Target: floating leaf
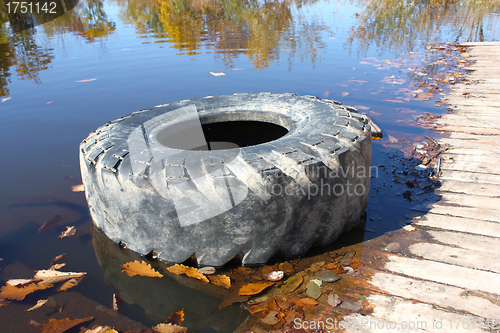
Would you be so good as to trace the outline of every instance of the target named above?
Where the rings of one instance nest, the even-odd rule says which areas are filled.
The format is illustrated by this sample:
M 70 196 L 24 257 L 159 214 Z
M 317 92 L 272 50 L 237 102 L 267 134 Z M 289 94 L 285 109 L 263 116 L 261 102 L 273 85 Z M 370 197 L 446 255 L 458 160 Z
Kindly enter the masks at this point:
M 204 268 L 199 268 L 198 271 L 199 272 L 206 275 L 210 275 L 215 273 L 216 271 L 217 270 L 213 267 L 202 267 Z
M 349 92 L 342 92 L 342 97 L 347 97 L 345 96 L 349 95 Z
M 74 278 L 70 279 L 63 284 L 63 285 L 59 287 L 57 291 L 65 291 L 77 285 L 83 278 L 84 277 L 79 277 L 81 278 Z
M 296 275 L 291 277 L 287 279 L 285 283 L 281 288 L 281 293 L 286 294 L 294 291 L 302 284 L 303 280 L 303 276 L 299 274 Z
M 225 73 L 221 72 L 210 72 L 211 75 L 216 76 L 222 76 L 226 75 Z
M 260 321 L 265 324 L 269 325 L 273 325 L 277 324 L 280 320 L 277 316 L 279 313 L 278 311 L 269 311 L 267 315 L 263 318 Z
M 34 280 L 41 280 L 40 284 L 51 284 L 60 282 L 68 280 L 74 278 L 79 278 L 84 276 L 87 274 L 84 272 L 63 272 L 51 270 L 40 270 L 35 273 Z
M 392 143 L 398 143 L 399 141 L 398 139 L 390 135 L 388 135 L 389 142 Z
M 157 277 L 162 279 L 163 275 L 152 268 L 152 266 L 144 261 L 140 262 L 137 259 L 136 261 L 127 263 L 120 266 L 125 269 L 121 271 L 126 273 L 127 275 L 131 277 L 138 275 L 140 276 L 151 277 Z
M 306 286 L 306 294 L 314 299 L 316 299 L 320 297 L 321 295 L 321 290 L 319 285 L 313 282 L 309 282 Z
M 72 191 L 75 192 L 82 192 L 84 191 L 84 187 L 83 184 L 79 184 L 81 185 L 76 185 L 71 187 Z
M 9 286 L 20 286 L 29 284 L 34 280 L 30 279 L 12 279 L 10 280 L 9 280 L 5 283 Z
M 62 219 L 60 215 L 58 214 L 52 219 L 43 224 L 39 229 L 38 232 L 39 233 L 46 230 L 54 228 Z
M 153 331 L 159 333 L 183 333 L 187 332 L 187 328 L 176 325 L 170 324 L 165 324 L 161 323 L 163 324 L 159 324 L 156 326 L 152 327 Z
M 58 270 L 66 265 L 66 263 L 58 263 L 60 264 L 55 264 L 48 268 L 50 269 L 47 270 Z
M 181 264 L 177 264 L 167 268 L 167 270 L 171 273 L 178 275 L 184 274 L 188 276 L 189 277 L 193 278 L 209 283 L 209 281 L 205 275 L 201 273 L 195 268 L 187 266 L 185 266 Z
M 2 103 L 11 99 L 11 97 L 5 97 L 7 98 L 2 98 L 1 101 Z
M 213 276 L 209 276 L 210 282 L 215 285 L 223 287 L 227 289 L 229 289 L 231 286 L 231 280 L 228 276 L 224 275 L 215 275 Z
M 74 226 L 68 227 L 70 226 L 66 226 L 66 230 L 61 233 L 61 235 L 59 235 L 59 238 L 62 238 L 69 237 L 75 234 L 76 232 L 76 228 Z
M 182 309 L 179 309 L 170 315 L 166 322 L 166 323 L 170 324 L 179 325 L 184 321 L 184 313 Z
M 48 302 L 48 299 L 44 300 L 40 299 L 42 300 L 38 300 L 36 304 L 32 307 L 25 311 L 32 311 L 41 307 L 46 303 Z
M 242 296 L 249 295 L 255 295 L 261 292 L 265 289 L 274 284 L 274 282 L 258 282 L 256 283 L 249 283 L 241 287 L 238 292 L 238 295 L 244 295 Z
M 114 311 L 118 311 L 119 308 L 123 303 L 124 302 L 122 297 L 118 294 L 113 294 L 113 304 L 112 306 Z
M 55 265 L 63 262 L 67 259 L 67 257 L 65 253 L 61 254 L 57 256 L 53 259 L 52 258 L 51 265 Z
M 74 82 L 90 82 L 96 80 L 96 78 L 93 78 L 91 79 L 78 80 Z
M 308 308 L 316 306 L 318 303 L 315 299 L 311 298 L 304 298 L 295 301 L 295 304 L 299 305 L 299 306 Z
M 0 291 L 0 299 L 18 300 L 19 301 L 24 299 L 27 295 L 40 290 L 47 289 L 53 286 L 49 284 L 40 284 L 32 283 L 21 287 L 10 286 L 8 285 L 2 287 Z
M 461 56 L 465 58 L 469 58 L 470 56 L 467 52 L 463 52 L 462 54 L 461 52 Z
M 112 328 L 108 326 L 103 326 L 95 325 L 92 329 L 88 329 L 83 332 L 84 333 L 118 333 L 117 331 Z
M 338 295 L 332 292 L 328 295 L 327 300 L 328 304 L 329 304 L 333 307 L 337 307 L 340 303 L 341 305 L 341 301 Z
M 262 303 L 259 303 L 249 306 L 248 310 L 251 314 L 264 311 L 267 310 L 268 304 L 269 303 L 264 302 L 260 302 Z
M 62 319 L 56 319 L 52 318 L 48 321 L 43 323 L 40 329 L 41 333 L 62 333 L 69 329 L 78 325 L 85 322 L 89 321 L 93 319 L 93 317 L 87 317 L 89 318 L 75 319 L 64 318 Z

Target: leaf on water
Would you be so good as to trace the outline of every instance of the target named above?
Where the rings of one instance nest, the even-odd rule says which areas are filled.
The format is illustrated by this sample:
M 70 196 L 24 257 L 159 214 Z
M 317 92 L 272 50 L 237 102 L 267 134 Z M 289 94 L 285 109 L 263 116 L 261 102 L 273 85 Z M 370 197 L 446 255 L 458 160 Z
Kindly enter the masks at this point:
M 93 79 L 90 79 L 78 80 L 74 82 L 80 82 L 78 83 L 85 82 L 90 82 L 96 80 L 96 78 L 91 78 Z
M 213 276 L 209 276 L 210 282 L 215 285 L 223 287 L 227 289 L 229 289 L 231 286 L 231 278 L 225 275 L 215 275 Z
M 226 75 L 225 73 L 221 72 L 210 72 L 211 75 L 216 76 L 222 76 Z
M 206 275 L 210 275 L 215 273 L 216 271 L 217 270 L 213 267 L 201 267 L 203 268 L 199 268 L 198 271 L 199 272 Z
M 311 298 L 304 298 L 295 301 L 295 304 L 299 305 L 299 306 L 308 308 L 316 306 L 318 303 L 315 299 Z
M 462 54 L 461 52 L 461 56 L 465 58 L 469 58 L 470 56 L 467 52 L 463 52 Z
M 79 277 L 81 278 L 74 278 L 70 279 L 67 281 L 61 286 L 56 290 L 58 291 L 65 291 L 77 285 L 83 278 L 84 277 Z
M 388 135 L 389 142 L 392 143 L 398 143 L 399 141 L 398 139 L 390 135 Z
M 127 263 L 120 266 L 125 269 L 121 271 L 126 273 L 127 275 L 131 277 L 138 275 L 140 276 L 151 277 L 157 277 L 162 279 L 163 275 L 152 268 L 152 266 L 144 261 L 140 262 L 137 259 L 136 261 Z
M 4 299 L 1 299 L 0 297 L 0 307 L 9 305 L 10 303 L 10 302 Z
M 5 97 L 7 98 L 2 98 L 1 101 L 2 103 L 11 99 L 11 97 Z
M 40 284 L 32 283 L 25 286 L 19 287 L 11 286 L 7 285 L 2 287 L 0 291 L 0 299 L 18 300 L 19 301 L 23 300 L 27 295 L 40 290 L 47 289 L 53 286 L 49 284 Z
M 55 264 L 48 268 L 50 269 L 47 270 L 58 270 L 66 265 L 66 263 L 58 263 L 60 264 Z
M 83 332 L 84 333 L 117 333 L 117 331 L 112 328 L 108 326 L 103 326 L 95 325 L 92 329 L 88 329 Z
M 363 105 L 354 105 L 354 109 L 355 108 L 359 110 L 363 110 L 365 111 L 370 109 L 371 108 Z
M 27 310 L 25 311 L 32 311 L 39 308 L 45 304 L 49 300 L 44 300 L 40 299 L 42 300 L 38 300 L 36 304 Z
M 181 325 L 181 324 L 184 320 L 184 313 L 182 309 L 179 309 L 170 315 L 166 322 L 168 324 Z
M 70 226 L 72 227 L 66 226 L 66 230 L 61 233 L 61 235 L 59 235 L 59 238 L 62 238 L 69 237 L 75 234 L 76 233 L 76 229 L 75 226 Z
M 280 320 L 277 316 L 279 313 L 278 311 L 269 311 L 267 315 L 263 318 L 260 321 L 265 324 L 269 325 L 273 325 L 277 324 Z
M 46 230 L 54 228 L 62 219 L 60 215 L 58 213 L 54 218 L 50 220 L 45 223 L 39 228 L 38 233 L 39 233 Z
M 118 294 L 113 294 L 113 303 L 112 307 L 114 311 L 118 311 L 119 308 L 123 303 L 124 302 L 122 297 Z
M 399 99 L 387 99 L 382 101 L 386 101 L 396 103 L 404 103 L 404 101 Z
M 209 283 L 209 281 L 205 275 L 201 273 L 195 268 L 187 266 L 185 266 L 181 264 L 177 264 L 167 268 L 167 270 L 171 273 L 178 275 L 184 274 L 188 276 L 189 277 L 193 278 Z
M 9 286 L 15 286 L 17 287 L 29 284 L 32 282 L 32 279 L 12 279 L 10 280 L 9 280 L 5 283 Z
M 34 280 L 41 280 L 40 284 L 49 285 L 47 284 L 52 284 L 68 280 L 74 278 L 79 278 L 84 276 L 87 274 L 84 272 L 63 272 L 51 270 L 40 270 L 35 273 Z
M 268 304 L 267 302 L 262 302 L 260 303 L 259 303 L 249 306 L 248 310 L 251 314 L 264 311 L 267 310 Z
M 182 333 L 187 332 L 187 328 L 181 326 L 170 324 L 165 324 L 161 323 L 163 324 L 159 324 L 156 326 L 152 327 L 153 331 L 159 333 Z
M 81 185 L 76 185 L 71 187 L 72 191 L 75 192 L 82 192 L 84 191 L 84 187 L 83 184 L 79 184 Z
M 347 97 L 345 96 L 349 95 L 349 92 L 342 92 L 342 97 Z
M 40 329 L 41 333 L 62 333 L 82 323 L 89 321 L 93 319 L 93 317 L 87 317 L 89 318 L 75 319 L 64 318 L 62 319 L 56 319 L 52 318 L 48 321 L 43 323 Z
M 251 295 L 255 295 L 261 292 L 265 289 L 272 285 L 276 282 L 265 282 L 249 283 L 241 287 L 238 292 L 238 295 L 243 296 Z
M 329 304 L 333 307 L 337 307 L 340 303 L 341 305 L 341 301 L 338 295 L 332 292 L 328 295 L 327 300 L 328 304 Z
M 294 291 L 302 284 L 303 280 L 303 276 L 299 274 L 296 275 L 289 278 L 288 278 L 283 286 L 281 286 L 281 293 L 286 294 Z
M 52 258 L 51 265 L 55 265 L 61 263 L 65 261 L 67 257 L 65 253 L 61 254 L 57 256 L 53 259 Z
M 250 296 L 240 296 L 238 293 L 243 283 L 241 280 L 237 280 L 231 287 L 225 296 L 224 299 L 219 306 L 218 309 L 221 309 L 226 307 L 234 303 L 239 302 L 244 302 L 248 300 Z

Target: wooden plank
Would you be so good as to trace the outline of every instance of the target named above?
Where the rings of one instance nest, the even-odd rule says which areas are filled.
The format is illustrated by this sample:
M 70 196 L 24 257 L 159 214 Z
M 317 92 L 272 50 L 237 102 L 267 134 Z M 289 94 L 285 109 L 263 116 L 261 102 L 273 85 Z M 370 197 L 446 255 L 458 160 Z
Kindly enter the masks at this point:
M 395 256 L 390 256 L 387 258 L 391 261 L 386 263 L 385 268 L 391 271 L 415 278 L 442 283 L 449 285 L 472 290 L 477 290 L 494 294 L 500 295 L 500 274 L 480 270 L 427 260 L 418 259 Z
M 500 263 L 497 259 L 498 255 L 494 254 L 447 246 L 439 244 L 425 243 L 417 243 L 409 246 L 408 250 L 413 254 L 422 258 L 438 262 L 450 264 L 463 267 L 467 267 L 491 272 L 500 273 Z M 499 293 L 500 295 L 500 286 L 497 286 Z
M 448 150 L 446 153 L 442 153 L 439 155 L 445 163 L 458 162 L 482 163 L 487 164 L 500 164 L 500 154 L 493 154 L 490 156 L 479 155 L 463 154 L 450 153 Z M 453 149 L 449 150 L 453 152 Z
M 471 127 L 473 126 L 463 126 L 448 125 L 440 127 L 441 132 L 442 131 L 457 132 L 461 132 L 473 134 L 484 134 L 489 135 L 493 134 L 496 135 L 500 135 L 500 130 L 495 128 Z
M 482 208 L 486 210 L 496 211 L 500 218 L 500 198 L 489 197 L 485 196 L 471 195 L 456 193 L 442 192 L 444 193 L 440 193 L 442 199 L 436 203 L 449 204 L 454 204 L 459 205 L 463 207 L 473 207 Z
M 436 124 L 441 124 L 447 126 L 452 126 L 450 125 L 459 126 L 478 127 L 495 128 L 491 124 L 482 121 L 477 118 L 473 119 L 462 115 L 456 114 L 448 114 L 440 118 L 435 121 Z
M 470 207 L 462 207 L 446 206 L 438 202 L 438 203 L 429 204 L 425 205 L 419 205 L 410 209 L 426 213 L 438 214 L 473 219 L 477 219 L 492 222 L 500 222 L 500 215 L 497 210 L 485 210 L 484 208 Z
M 431 230 L 426 230 L 433 238 L 433 240 L 443 243 L 453 245 L 461 248 L 470 250 L 474 251 L 483 252 L 490 254 L 498 255 L 498 250 L 500 247 L 500 238 L 481 235 L 476 235 L 460 232 L 449 231 Z
M 491 150 L 472 148 L 449 148 L 446 150 L 446 154 L 453 155 L 472 155 L 480 157 L 491 157 L 498 156 L 498 154 Z
M 467 182 L 492 184 L 496 185 L 500 185 L 500 177 L 499 175 L 479 173 L 466 172 L 462 171 L 444 170 L 439 178 L 446 180 L 451 180 Z
M 414 224 L 426 227 L 432 227 L 447 230 L 463 232 L 494 237 L 500 237 L 500 225 L 496 222 L 491 222 L 474 219 L 465 218 L 434 214 L 425 214 L 421 219 L 414 221 Z
M 352 324 L 347 326 L 344 332 L 353 333 L 366 333 L 370 332 L 385 333 L 417 333 L 432 332 L 430 333 L 457 332 L 484 333 L 479 324 L 480 317 L 455 313 L 437 309 L 430 305 L 422 303 L 414 303 L 398 297 L 374 294 L 367 297 L 367 301 L 374 305 L 374 310 L 368 317 L 357 313 L 345 316 L 343 322 Z M 460 325 L 456 327 L 457 322 L 467 322 L 471 323 L 471 327 L 465 329 Z M 477 324 L 472 327 L 473 322 Z
M 461 161 L 448 162 L 445 159 L 441 165 L 441 170 L 453 170 L 470 172 L 481 173 L 500 175 L 500 164 L 481 163 L 477 163 Z
M 450 138 L 442 138 L 438 139 L 438 143 L 443 144 L 447 144 L 453 147 L 458 148 L 477 148 L 491 151 L 494 153 L 500 152 L 500 148 L 497 143 L 493 142 L 485 141 L 480 142 L 476 141 L 473 142 L 469 140 L 456 139 Z M 468 134 L 473 134 L 472 132 Z
M 438 306 L 466 312 L 487 318 L 496 318 L 500 312 L 500 306 L 482 297 L 471 295 L 467 295 L 467 290 L 460 288 L 446 285 L 429 281 L 425 281 L 383 272 L 376 272 L 369 282 L 378 288 L 390 294 L 404 298 Z
M 472 195 L 484 196 L 495 197 L 500 197 L 500 186 L 491 184 L 480 184 L 467 182 L 463 182 L 451 180 L 441 180 L 441 186 L 435 190 L 439 195 L 441 192 L 445 192 L 462 193 Z
M 477 48 L 485 48 L 491 46 L 500 46 L 500 42 L 498 41 L 495 41 L 491 42 L 462 42 L 458 45 L 471 47 L 473 46 Z

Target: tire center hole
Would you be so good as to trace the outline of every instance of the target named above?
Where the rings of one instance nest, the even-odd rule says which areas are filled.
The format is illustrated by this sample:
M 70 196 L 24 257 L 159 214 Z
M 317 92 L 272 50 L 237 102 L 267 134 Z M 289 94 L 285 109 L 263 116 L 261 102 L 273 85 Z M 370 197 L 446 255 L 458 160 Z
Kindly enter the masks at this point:
M 273 141 L 287 134 L 289 131 L 284 127 L 273 123 L 261 121 L 248 121 L 231 121 L 208 123 L 202 124 L 200 130 L 199 126 L 195 127 L 189 127 L 173 132 L 173 130 L 168 128 L 164 129 L 158 134 L 157 139 L 161 144 L 170 148 L 186 150 L 220 150 L 245 147 L 251 146 Z

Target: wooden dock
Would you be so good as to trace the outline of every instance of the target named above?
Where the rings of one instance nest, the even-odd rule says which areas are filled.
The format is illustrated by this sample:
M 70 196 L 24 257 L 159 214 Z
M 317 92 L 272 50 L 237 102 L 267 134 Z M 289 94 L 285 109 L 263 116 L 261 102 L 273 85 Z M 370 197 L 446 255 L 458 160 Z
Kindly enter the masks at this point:
M 370 313 L 364 314 L 357 313 L 346 315 L 343 319 L 366 323 L 359 328 L 346 331 L 355 332 L 500 332 L 500 42 L 483 43 L 463 43 L 469 50 L 470 59 L 476 61 L 470 68 L 469 82 L 454 85 L 447 98 L 454 111 L 445 115 L 437 121 L 442 131 L 448 132 L 445 138 L 439 140 L 440 145 L 448 148 L 441 154 L 440 179 L 443 185 L 436 191 L 441 197 L 440 201 L 425 206 L 415 207 L 416 213 L 420 213 L 411 226 L 397 232 L 392 238 L 401 244 L 401 250 L 390 253 L 380 249 L 392 239 L 367 243 L 363 251 L 363 261 L 370 272 L 367 281 L 371 292 L 365 299 L 373 307 Z

